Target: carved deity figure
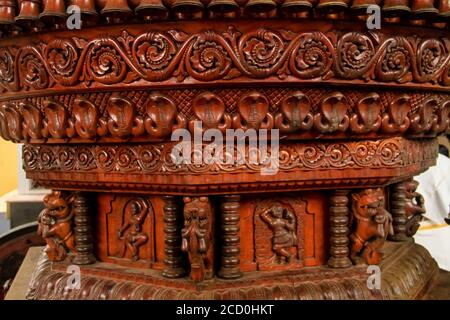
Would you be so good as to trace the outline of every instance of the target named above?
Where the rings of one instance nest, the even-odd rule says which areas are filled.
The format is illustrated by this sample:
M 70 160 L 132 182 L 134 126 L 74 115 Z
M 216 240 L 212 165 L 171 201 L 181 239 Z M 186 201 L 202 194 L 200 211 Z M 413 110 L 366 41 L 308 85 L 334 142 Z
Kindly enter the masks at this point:
M 292 255 L 290 251 L 290 248 L 297 245 L 296 226 L 295 214 L 277 203 L 260 214 L 262 220 L 268 224 L 273 233 L 272 242 L 272 248 L 276 256 L 277 263 L 283 263 L 281 262 L 289 263 Z
M 139 260 L 139 247 L 146 243 L 148 241 L 148 237 L 146 233 L 142 231 L 142 226 L 148 213 L 148 205 L 142 200 L 132 200 L 126 204 L 124 210 L 124 216 L 127 222 L 123 224 L 121 228 L 118 231 L 118 238 L 123 241 L 124 239 L 125 247 L 123 251 L 122 257 L 125 255 L 126 249 L 130 250 L 132 256 L 132 260 L 135 261 Z
M 44 203 L 45 207 L 40 213 L 38 219 L 38 235 L 43 237 L 47 244 L 45 251 L 50 261 L 61 261 L 66 258 L 68 250 L 75 252 L 75 244 L 73 228 L 73 215 L 72 204 L 75 199 L 75 196 L 66 194 L 60 191 L 54 191 L 44 197 Z
M 382 257 L 381 249 L 388 235 L 393 235 L 392 222 L 392 216 L 384 207 L 384 196 L 381 189 L 366 189 L 352 195 L 352 221 L 355 225 L 354 232 L 350 235 L 351 245 L 351 258 L 354 263 L 359 262 L 358 255 L 361 255 L 365 262 L 370 265 L 379 264 Z
M 424 199 L 422 195 L 416 191 L 419 183 L 413 179 L 408 181 L 404 182 L 405 190 L 405 214 L 408 220 L 406 224 L 406 234 L 411 237 L 416 233 L 420 225 L 419 223 L 421 219 L 423 214 L 426 212 L 424 204 Z
M 193 198 L 189 197 L 184 197 L 184 227 L 182 230 L 182 244 L 181 248 L 183 252 L 187 252 L 188 254 L 191 267 L 191 278 L 195 281 L 200 281 L 212 277 L 213 267 L 212 220 L 212 209 L 208 197 L 197 197 Z

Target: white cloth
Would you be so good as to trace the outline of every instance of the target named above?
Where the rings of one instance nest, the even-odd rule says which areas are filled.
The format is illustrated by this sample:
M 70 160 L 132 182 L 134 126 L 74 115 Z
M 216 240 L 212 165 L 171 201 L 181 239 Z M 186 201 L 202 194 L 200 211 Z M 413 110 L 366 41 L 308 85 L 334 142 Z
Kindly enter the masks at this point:
M 419 229 L 414 237 L 415 242 L 425 247 L 438 264 L 440 269 L 450 271 L 450 226 L 443 224 L 442 225 L 431 227 L 424 226 Z
M 417 191 L 424 196 L 426 212 L 424 216 L 435 223 L 440 224 L 445 223 L 444 219 L 448 216 L 450 205 L 450 159 L 443 155 L 439 154 L 437 161 L 437 164 L 415 178 L 419 183 Z
M 426 248 L 437 262 L 440 268 L 450 272 L 450 226 L 446 225 L 444 219 L 448 216 L 450 204 L 450 159 L 444 155 L 438 154 L 437 164 L 415 178 L 420 183 L 416 191 L 423 195 L 425 202 L 426 213 L 424 214 L 426 221 L 421 222 L 421 226 L 414 237 L 415 241 Z

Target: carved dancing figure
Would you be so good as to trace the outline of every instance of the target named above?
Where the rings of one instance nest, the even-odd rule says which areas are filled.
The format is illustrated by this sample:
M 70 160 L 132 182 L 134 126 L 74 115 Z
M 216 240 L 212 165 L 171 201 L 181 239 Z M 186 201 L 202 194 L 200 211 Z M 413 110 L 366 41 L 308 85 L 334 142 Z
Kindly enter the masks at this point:
M 272 243 L 272 248 L 276 255 L 277 262 L 281 263 L 284 258 L 285 263 L 289 263 L 292 255 L 289 250 L 292 247 L 297 245 L 296 226 L 296 222 L 294 214 L 289 210 L 284 208 L 280 205 L 274 205 L 261 213 L 261 219 L 267 223 L 273 232 Z
M 118 238 L 125 241 L 125 248 L 122 257 L 125 255 L 126 247 L 130 250 L 132 256 L 132 260 L 135 261 L 139 260 L 139 247 L 146 243 L 148 241 L 148 237 L 146 233 L 142 231 L 142 226 L 144 222 L 148 212 L 148 206 L 144 201 L 132 200 L 125 206 L 124 213 L 124 217 L 129 217 L 128 222 L 123 225 L 118 231 Z
M 361 254 L 366 263 L 371 265 L 380 263 L 382 256 L 381 249 L 388 235 L 393 235 L 392 221 L 392 217 L 390 213 L 384 209 L 384 196 L 381 189 L 366 189 L 360 192 L 352 194 L 352 215 L 355 219 L 355 227 L 354 232 L 350 235 L 351 245 L 351 258 L 354 263 L 358 262 L 358 255 Z
M 44 197 L 44 203 L 45 207 L 40 213 L 38 217 L 38 235 L 43 237 L 47 244 L 45 251 L 50 261 L 61 261 L 65 259 L 67 255 L 67 251 L 75 252 L 75 243 L 73 227 L 73 215 L 72 204 L 75 199 L 75 196 L 65 194 L 60 191 L 53 191 Z

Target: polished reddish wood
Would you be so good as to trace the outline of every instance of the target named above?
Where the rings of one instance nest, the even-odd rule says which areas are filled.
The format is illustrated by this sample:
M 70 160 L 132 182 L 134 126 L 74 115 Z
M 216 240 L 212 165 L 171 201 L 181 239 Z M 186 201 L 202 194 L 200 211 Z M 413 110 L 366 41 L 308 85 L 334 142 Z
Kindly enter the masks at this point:
M 244 1 L 74 0 L 70 2 L 25 0 L 16 8 L 13 2 L 0 1 L 0 137 L 23 144 L 23 161 L 27 177 L 52 190 L 39 219 L 39 231 L 48 245 L 47 250 L 51 272 L 38 274 L 30 298 L 51 297 L 50 291 L 64 284 L 62 270 L 69 263 L 84 265 L 90 285 L 119 286 L 110 297 L 173 298 L 217 297 L 222 298 L 278 298 L 329 297 L 377 298 L 360 287 L 365 264 L 383 265 L 383 253 L 394 241 L 416 258 L 399 261 L 388 280 L 411 290 L 432 281 L 435 267 L 420 247 L 408 247 L 425 207 L 412 178 L 437 162 L 437 135 L 450 133 L 450 51 L 446 3 L 423 0 L 408 1 L 254 0 Z M 268 167 L 261 156 L 253 162 L 249 143 L 231 157 L 241 163 L 177 163 L 173 151 L 179 148 L 171 136 L 181 129 L 187 135 L 195 135 L 199 123 L 203 124 L 200 133 L 257 132 L 258 149 L 263 152 L 263 129 L 272 134 L 279 129 L 280 141 L 278 152 L 269 148 L 277 167 L 276 175 L 266 174 Z M 387 20 L 378 32 L 368 31 L 363 19 L 368 5 L 380 4 Z M 71 32 L 61 24 L 66 5 L 79 5 L 83 29 Z M 109 297 L 106 288 L 95 293 L 86 291 L 84 297 Z M 203 152 L 209 150 L 208 140 L 196 145 Z M 417 281 L 418 266 L 428 271 Z M 59 279 L 58 285 L 47 278 L 46 274 Z M 47 288 L 39 281 L 50 281 Z

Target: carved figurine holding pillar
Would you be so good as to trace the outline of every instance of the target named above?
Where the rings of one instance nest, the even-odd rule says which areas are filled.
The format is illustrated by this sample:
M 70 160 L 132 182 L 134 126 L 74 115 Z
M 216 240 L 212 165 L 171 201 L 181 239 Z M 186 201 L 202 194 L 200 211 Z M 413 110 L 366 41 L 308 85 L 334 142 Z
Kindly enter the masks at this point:
M 182 251 L 188 253 L 191 270 L 191 279 L 196 282 L 211 278 L 213 274 L 213 265 L 214 261 L 213 250 L 214 245 L 213 232 L 213 212 L 211 204 L 208 197 L 184 197 L 184 227 L 182 230 L 182 243 L 181 247 Z
M 407 221 L 405 226 L 406 228 L 406 235 L 411 238 L 417 231 L 420 226 L 420 220 L 422 219 L 422 215 L 426 212 L 425 207 L 424 199 L 422 195 L 416 191 L 419 184 L 416 180 L 411 179 L 411 180 L 404 182 L 405 188 L 405 213 Z
M 73 208 L 74 196 L 61 191 L 53 191 L 44 197 L 44 203 L 45 207 L 38 216 L 38 234 L 44 238 L 47 244 L 45 251 L 50 261 L 63 261 L 67 256 L 67 251 L 76 252 L 73 225 L 73 219 L 74 215 Z
M 382 189 L 365 189 L 357 193 L 352 193 L 352 213 L 355 225 L 355 231 L 350 235 L 351 245 L 351 258 L 355 264 L 359 263 L 359 254 L 363 258 L 366 264 L 371 265 L 380 264 L 382 256 L 381 249 L 389 234 L 393 234 L 392 225 L 392 217 L 388 211 L 384 207 L 384 195 Z

